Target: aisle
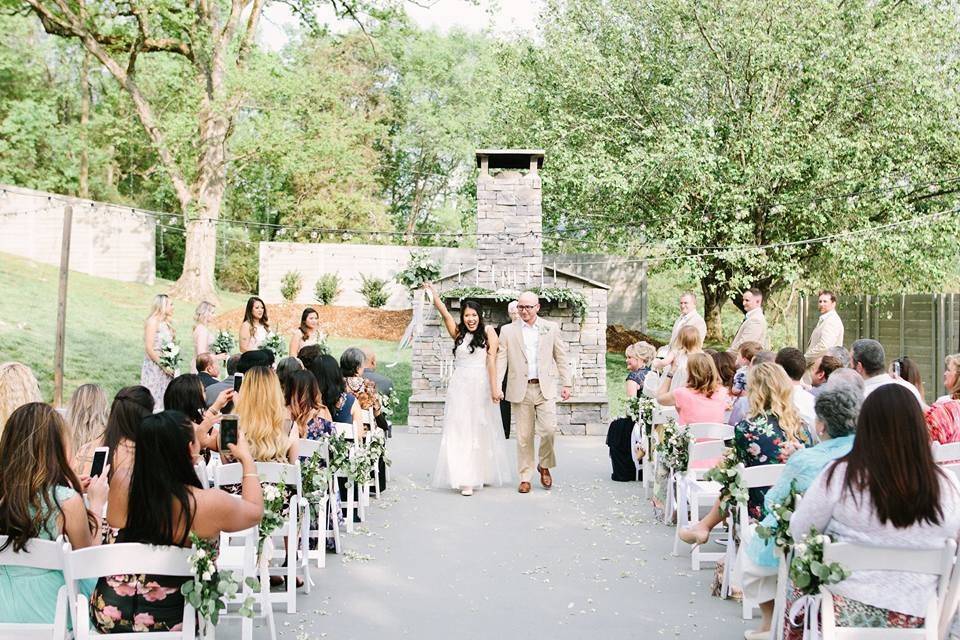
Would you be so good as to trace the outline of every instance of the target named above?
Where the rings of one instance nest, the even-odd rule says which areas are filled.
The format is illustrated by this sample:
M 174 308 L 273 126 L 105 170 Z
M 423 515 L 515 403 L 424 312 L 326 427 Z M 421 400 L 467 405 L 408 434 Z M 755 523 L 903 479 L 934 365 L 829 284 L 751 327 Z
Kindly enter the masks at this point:
M 672 530 L 654 523 L 637 484 L 611 482 L 603 439 L 594 437 L 559 437 L 556 485 L 548 494 L 536 483 L 530 495 L 518 495 L 515 486 L 484 490 L 471 497 L 428 488 L 440 437 L 398 434 L 389 443 L 394 464 L 392 486 L 374 506 L 365 535 L 347 536 L 344 556 L 330 555 L 311 596 L 299 598 L 302 606 L 298 615 L 277 614 L 279 638 L 353 640 L 407 638 L 420 640 L 534 637 L 568 639 L 596 637 L 741 638 L 745 626 L 738 618 L 739 607 L 707 595 L 712 572 L 706 569 L 691 576 L 688 558 L 671 558 Z M 235 637 L 230 627 L 223 637 Z M 257 639 L 267 635 L 258 628 Z

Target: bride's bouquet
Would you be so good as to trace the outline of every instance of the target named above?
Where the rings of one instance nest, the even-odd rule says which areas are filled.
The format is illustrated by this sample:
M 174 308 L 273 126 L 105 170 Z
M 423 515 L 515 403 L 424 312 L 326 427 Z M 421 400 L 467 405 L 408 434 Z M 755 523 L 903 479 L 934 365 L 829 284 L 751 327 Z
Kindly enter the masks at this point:
M 438 263 L 430 258 L 428 252 L 412 252 L 408 265 L 395 276 L 396 281 L 400 284 L 406 286 L 411 292 L 421 287 L 425 284 L 436 280 L 441 276 L 440 267 Z
M 159 356 L 159 365 L 164 369 L 173 372 L 174 377 L 179 375 L 179 369 L 181 361 L 181 351 L 179 346 L 174 340 L 161 345 Z
M 228 354 L 235 350 L 237 345 L 234 337 L 229 331 L 223 330 L 219 330 L 211 344 L 211 348 L 214 354 Z
M 278 361 L 286 355 L 286 345 L 282 337 L 278 334 L 272 331 L 267 334 L 265 341 L 261 344 L 261 348 L 273 352 L 275 361 Z

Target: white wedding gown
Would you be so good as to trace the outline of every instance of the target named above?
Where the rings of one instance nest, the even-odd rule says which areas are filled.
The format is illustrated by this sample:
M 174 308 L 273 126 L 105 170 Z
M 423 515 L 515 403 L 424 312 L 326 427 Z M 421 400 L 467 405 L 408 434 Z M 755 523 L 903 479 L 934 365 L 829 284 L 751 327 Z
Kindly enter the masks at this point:
M 500 486 L 511 480 L 513 466 L 508 455 L 499 405 L 492 402 L 486 363 L 486 349 L 477 349 L 471 355 L 469 345 L 473 336 L 468 333 L 456 352 L 454 369 L 448 387 L 445 403 L 440 451 L 433 478 L 433 487 L 459 489 L 465 487 L 478 488 L 484 485 Z

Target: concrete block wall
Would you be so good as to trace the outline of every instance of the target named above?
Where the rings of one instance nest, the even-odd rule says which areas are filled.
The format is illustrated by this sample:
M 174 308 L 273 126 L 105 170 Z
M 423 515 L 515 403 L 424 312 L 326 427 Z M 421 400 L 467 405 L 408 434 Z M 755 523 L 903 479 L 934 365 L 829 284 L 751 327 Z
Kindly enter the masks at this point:
M 0 251 L 47 264 L 59 265 L 60 259 L 64 206 L 73 205 L 73 216 L 70 259 L 70 269 L 91 275 L 121 281 L 152 285 L 155 281 L 155 251 L 156 217 L 158 213 L 89 200 L 69 197 L 8 185 L 0 185 Z

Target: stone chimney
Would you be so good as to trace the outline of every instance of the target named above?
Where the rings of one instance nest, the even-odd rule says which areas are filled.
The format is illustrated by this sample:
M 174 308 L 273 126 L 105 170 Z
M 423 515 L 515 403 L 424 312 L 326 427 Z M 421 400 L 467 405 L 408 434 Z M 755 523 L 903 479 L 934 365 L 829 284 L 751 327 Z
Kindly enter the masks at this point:
M 542 283 L 543 263 L 541 179 L 538 170 L 543 167 L 544 150 L 515 149 L 497 150 L 476 150 L 476 162 L 480 170 L 477 183 L 477 277 L 480 286 L 494 288 L 524 288 Z

